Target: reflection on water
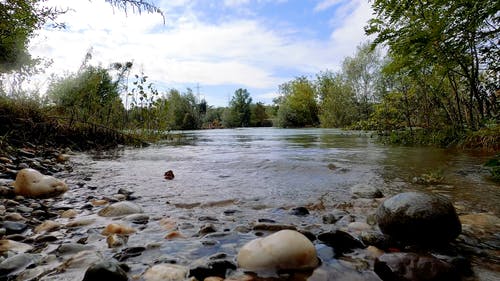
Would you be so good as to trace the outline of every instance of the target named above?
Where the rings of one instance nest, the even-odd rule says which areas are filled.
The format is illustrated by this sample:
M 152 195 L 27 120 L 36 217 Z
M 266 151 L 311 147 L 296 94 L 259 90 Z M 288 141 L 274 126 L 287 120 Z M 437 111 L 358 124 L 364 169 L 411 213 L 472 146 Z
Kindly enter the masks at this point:
M 150 198 L 167 193 L 171 202 L 202 202 L 229 199 L 252 200 L 258 198 L 260 204 L 267 206 L 299 205 L 313 202 L 327 192 L 340 201 L 348 199 L 350 186 L 362 182 L 380 186 L 388 195 L 404 190 L 425 190 L 444 194 L 478 211 L 486 210 L 499 214 L 500 190 L 496 184 L 487 180 L 488 172 L 481 167 L 487 156 L 439 148 L 388 146 L 377 143 L 369 134 L 328 129 L 290 129 L 260 128 L 248 129 L 191 131 L 176 135 L 175 142 L 139 149 L 129 148 L 94 156 L 93 169 L 104 178 L 109 178 L 111 186 L 121 185 L 132 187 L 143 197 Z M 428 187 L 412 183 L 412 179 L 423 174 L 437 172 L 443 175 L 444 181 L 441 185 Z M 175 181 L 165 182 L 162 176 L 165 171 L 172 169 L 175 174 Z

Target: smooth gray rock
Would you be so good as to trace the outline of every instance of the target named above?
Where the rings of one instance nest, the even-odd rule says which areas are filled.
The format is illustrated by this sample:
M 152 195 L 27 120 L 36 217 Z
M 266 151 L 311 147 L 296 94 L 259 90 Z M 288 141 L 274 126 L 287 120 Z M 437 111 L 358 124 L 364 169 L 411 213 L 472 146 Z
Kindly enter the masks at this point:
M 446 198 L 438 195 L 418 192 L 405 192 L 392 197 L 384 201 L 379 207 L 376 214 L 378 224 L 382 232 L 390 236 L 394 239 L 408 245 L 416 245 L 427 246 L 444 244 L 453 240 L 461 233 L 461 224 L 452 203 Z
M 383 195 L 381 191 L 377 188 L 373 186 L 365 184 L 358 184 L 351 187 L 351 192 L 353 196 L 360 198 L 364 198 L 368 199 L 379 198 L 383 197 Z

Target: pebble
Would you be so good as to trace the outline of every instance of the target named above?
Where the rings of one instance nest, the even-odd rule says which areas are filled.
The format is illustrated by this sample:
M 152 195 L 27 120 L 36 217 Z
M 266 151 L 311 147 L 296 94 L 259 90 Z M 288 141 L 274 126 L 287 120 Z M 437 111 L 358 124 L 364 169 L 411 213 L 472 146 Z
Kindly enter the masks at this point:
M 122 201 L 110 205 L 106 207 L 98 212 L 98 215 L 105 217 L 111 217 L 122 216 L 139 213 L 143 213 L 143 211 L 141 207 L 131 202 L 126 201 Z
M 129 281 L 126 272 L 117 264 L 111 261 L 100 261 L 93 264 L 86 270 L 84 277 L 82 281 L 93 281 L 97 280 L 116 281 Z
M 180 265 L 170 264 L 157 264 L 147 269 L 143 276 L 145 281 L 184 281 L 188 275 L 189 269 L 186 267 Z
M 71 209 L 64 211 L 61 215 L 60 214 L 61 218 L 72 218 L 77 217 L 75 216 L 79 213 L 77 211 L 73 209 Z
M 333 247 L 335 255 L 335 257 L 338 257 L 345 253 L 347 253 L 359 248 L 366 248 L 366 246 L 359 240 L 348 233 L 340 230 L 333 231 L 319 234 L 317 238 L 324 243 L 329 246 Z
M 382 255 L 375 260 L 374 269 L 378 276 L 384 280 L 397 280 L 420 281 L 439 281 L 443 280 L 452 281 L 457 281 L 461 279 L 460 276 L 454 268 L 448 263 L 429 255 L 421 255 L 413 253 L 390 253 Z
M 33 248 L 32 246 L 27 244 L 11 240 L 5 239 L 1 240 L 0 241 L 0 253 L 3 254 L 9 251 L 15 253 L 24 253 L 32 250 Z
M 48 220 L 46 220 L 41 224 L 36 227 L 35 228 L 35 233 L 50 232 L 57 230 L 61 227 L 61 224 L 54 221 Z
M 308 209 L 304 207 L 295 207 L 297 208 L 293 208 L 290 212 L 291 215 L 300 216 L 306 216 L 310 214 Z
M 104 230 L 102 232 L 103 235 L 115 234 L 128 235 L 136 232 L 137 231 L 133 228 L 129 226 L 121 224 L 115 223 L 110 223 L 112 224 L 108 224 Z
M 6 233 L 7 235 L 14 234 L 19 234 L 24 232 L 28 227 L 29 226 L 25 224 L 20 222 L 8 221 L 4 221 L 2 226 L 6 229 Z
M 357 184 L 352 187 L 351 188 L 351 192 L 354 197 L 361 198 L 371 199 L 375 198 L 379 198 L 383 197 L 383 195 L 381 191 L 377 188 L 371 185 L 365 184 Z
M 115 248 L 120 247 L 124 245 L 128 242 L 128 237 L 127 235 L 113 234 L 112 234 L 107 236 L 106 241 L 108 245 L 109 248 Z

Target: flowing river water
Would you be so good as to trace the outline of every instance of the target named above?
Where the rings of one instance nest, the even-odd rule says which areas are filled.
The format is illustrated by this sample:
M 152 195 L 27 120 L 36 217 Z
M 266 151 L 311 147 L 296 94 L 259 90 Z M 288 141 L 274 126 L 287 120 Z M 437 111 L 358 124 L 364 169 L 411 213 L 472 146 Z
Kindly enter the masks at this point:
M 313 233 L 327 231 L 330 226 L 323 224 L 322 216 L 330 210 L 354 203 L 355 220 L 366 220 L 380 202 L 363 201 L 352 203 L 351 186 L 361 183 L 377 186 L 387 197 L 402 191 L 417 190 L 439 193 L 450 198 L 459 213 L 488 213 L 500 216 L 500 186 L 488 179 L 489 173 L 482 165 L 490 155 L 438 148 L 391 146 L 379 143 L 370 134 L 330 129 L 301 129 L 247 128 L 242 129 L 208 130 L 182 132 L 169 142 L 144 148 L 125 148 L 94 154 L 79 154 L 74 157 L 74 172 L 67 180 L 71 186 L 80 186 L 64 195 L 64 205 L 70 203 L 79 208 L 91 199 L 110 198 L 121 188 L 134 192 L 135 201 L 151 218 L 147 225 L 139 227 L 137 232 L 129 237 L 127 247 L 142 246 L 148 249 L 139 256 L 129 258 L 127 262 L 131 268 L 130 276 L 140 276 L 146 267 L 154 263 L 169 262 L 192 266 L 193 261 L 202 261 L 208 257 L 222 253 L 234 260 L 239 248 L 246 242 L 257 237 L 251 226 L 257 222 L 272 222 L 297 226 Z M 337 273 L 329 276 L 344 276 L 344 280 L 377 280 L 376 275 L 359 269 L 352 260 L 346 264 L 331 258 L 331 251 L 317 244 L 319 254 L 323 259 L 323 265 L 335 269 Z M 73 233 L 72 241 L 81 236 L 103 249 L 107 246 L 102 238 L 92 240 L 89 229 Z M 438 184 L 428 185 L 419 184 L 414 181 L 424 174 L 442 178 Z M 290 215 L 291 208 L 306 206 L 312 214 L 306 216 Z M 172 170 L 176 176 L 172 181 L 162 178 L 167 170 Z M 216 232 L 205 236 L 199 231 L 208 225 Z M 102 250 L 108 256 L 119 253 L 119 249 Z M 89 211 L 87 215 L 96 218 L 95 212 Z M 164 225 L 174 224 L 175 228 L 170 229 Z M 498 276 L 494 269 L 491 276 Z M 175 235 L 167 236 L 175 230 Z

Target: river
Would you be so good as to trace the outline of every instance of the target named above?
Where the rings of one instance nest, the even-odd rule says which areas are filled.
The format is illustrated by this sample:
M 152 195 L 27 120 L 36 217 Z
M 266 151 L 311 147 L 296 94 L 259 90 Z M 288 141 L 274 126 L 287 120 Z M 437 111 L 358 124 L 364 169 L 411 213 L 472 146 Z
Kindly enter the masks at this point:
M 332 129 L 302 129 L 244 128 L 246 129 L 186 131 L 167 144 L 138 149 L 128 148 L 89 156 L 93 161 L 87 163 L 97 185 L 129 187 L 142 197 L 154 199 L 158 195 L 167 196 L 170 202 L 191 203 L 230 199 L 245 201 L 258 201 L 270 207 L 278 207 L 291 204 L 302 205 L 313 202 L 326 193 L 331 194 L 338 202 L 350 198 L 349 188 L 358 183 L 372 184 L 382 189 L 388 196 L 403 190 L 425 190 L 437 192 L 449 196 L 453 201 L 462 203 L 470 211 L 489 211 L 498 215 L 500 211 L 500 191 L 498 185 L 488 179 L 488 171 L 482 167 L 489 155 L 438 148 L 393 146 L 380 144 L 370 134 Z M 414 183 L 414 178 L 434 173 L 443 177 L 441 184 L 429 186 Z M 176 178 L 172 181 L 163 180 L 163 173 L 172 169 Z
M 188 131 L 175 134 L 171 141 L 142 148 L 124 148 L 99 153 L 79 154 L 74 157 L 74 176 L 68 178 L 69 185 L 80 186 L 66 194 L 64 198 L 84 198 L 83 203 L 93 198 L 112 198 L 121 187 L 134 192 L 135 201 L 152 218 L 148 225 L 129 238 L 127 246 L 144 246 L 148 249 L 139 257 L 130 257 L 131 274 L 141 275 L 147 264 L 165 261 L 188 264 L 222 252 L 233 258 L 244 243 L 256 237 L 250 226 L 257 221 L 268 221 L 299 226 L 314 233 L 329 230 L 322 222 L 322 215 L 335 208 L 341 208 L 353 200 L 349 189 L 355 184 L 366 183 L 380 188 L 386 197 L 402 191 L 417 190 L 439 193 L 450 198 L 459 213 L 488 212 L 497 216 L 500 214 L 500 186 L 488 179 L 488 172 L 482 165 L 490 155 L 439 148 L 394 146 L 381 144 L 369 133 L 331 129 L 316 129 L 243 128 L 239 129 Z M 441 177 L 440 183 L 429 185 L 416 183 L 415 178 L 432 175 Z M 169 232 L 161 222 L 166 217 L 175 223 L 178 236 L 164 237 Z M 330 258 L 323 258 L 323 266 L 338 267 L 347 281 L 345 266 Z M 290 208 L 306 206 L 312 214 L 304 217 L 290 215 Z M 376 207 L 372 204 L 365 212 L 359 205 L 355 220 L 365 220 Z M 224 235 L 202 236 L 199 231 L 208 224 Z M 353 273 L 361 280 L 377 280 L 372 274 L 357 270 Z M 166 180 L 163 176 L 168 169 L 175 174 L 174 180 Z M 328 251 L 319 249 L 320 255 L 329 256 Z M 105 248 L 102 239 L 94 243 Z M 105 255 L 116 254 L 116 250 L 108 250 Z M 96 216 L 94 210 L 87 215 Z

